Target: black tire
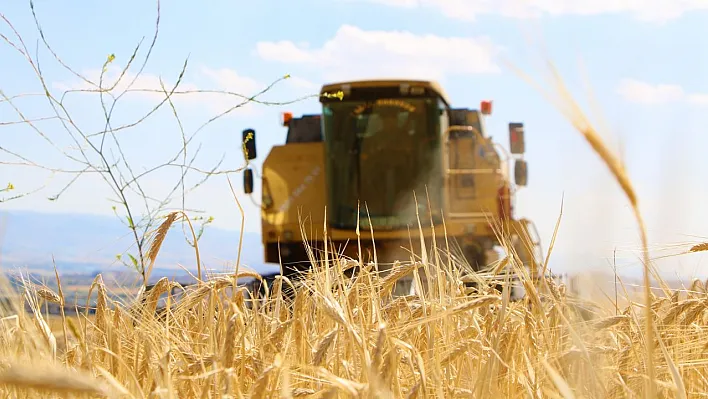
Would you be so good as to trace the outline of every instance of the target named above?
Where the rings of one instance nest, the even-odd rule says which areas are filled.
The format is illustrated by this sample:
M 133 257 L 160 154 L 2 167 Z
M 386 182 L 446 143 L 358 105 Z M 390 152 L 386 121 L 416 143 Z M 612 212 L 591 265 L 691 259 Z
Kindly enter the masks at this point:
M 476 244 L 469 244 L 463 247 L 463 254 L 467 262 L 471 267 L 474 272 L 479 272 L 486 263 L 486 258 L 485 254 L 480 245 Z M 475 282 L 466 282 L 465 285 L 466 288 L 478 289 L 478 284 Z
M 467 261 L 475 272 L 480 271 L 486 264 L 486 255 L 480 244 L 469 244 L 464 247 L 463 253 Z
M 472 268 L 476 272 L 478 272 L 487 266 L 488 261 L 488 257 L 485 251 L 481 245 L 477 244 L 472 244 L 465 246 L 464 251 L 465 257 Z M 469 282 L 464 285 L 469 288 L 477 288 L 477 282 Z M 494 287 L 501 294 L 503 290 L 503 284 L 495 284 Z

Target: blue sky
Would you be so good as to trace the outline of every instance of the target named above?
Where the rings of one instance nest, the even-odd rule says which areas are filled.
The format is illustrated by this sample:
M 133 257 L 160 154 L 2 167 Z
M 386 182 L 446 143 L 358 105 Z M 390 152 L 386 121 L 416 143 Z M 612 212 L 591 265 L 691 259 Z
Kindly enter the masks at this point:
M 210 2 L 208 7 L 192 2 L 162 2 L 159 36 L 150 60 L 134 88 L 156 89 L 160 78 L 173 85 L 187 56 L 189 60 L 182 90 L 226 90 L 250 96 L 286 74 L 291 75 L 261 99 L 282 102 L 316 94 L 321 84 L 344 79 L 399 76 L 439 80 L 456 107 L 476 107 L 481 100 L 494 100 L 494 112 L 487 122 L 490 134 L 507 147 L 506 123 L 519 120 L 526 124 L 530 185 L 518 194 L 516 212 L 536 222 L 545 248 L 549 245 L 563 197 L 564 212 L 552 262 L 555 271 L 608 270 L 614 248 L 623 273 L 637 274 L 637 228 L 624 197 L 602 163 L 558 110 L 505 63 L 512 62 L 550 90 L 543 58 L 544 50 L 558 68 L 571 92 L 602 130 L 602 135 L 626 164 L 638 192 L 655 257 L 679 252 L 691 243 L 708 239 L 708 210 L 701 202 L 708 194 L 703 178 L 708 167 L 702 152 L 708 143 L 702 116 L 708 108 L 708 80 L 705 73 L 708 3 L 701 1 L 628 1 L 550 0 L 533 7 L 514 1 L 453 0 L 306 0 L 295 2 Z M 145 40 L 130 74 L 136 74 L 154 32 L 156 4 L 145 0 L 115 3 L 35 1 L 36 14 L 55 53 L 77 72 L 96 79 L 108 53 L 117 56 L 106 73 L 111 84 L 141 38 Z M 284 142 L 285 129 L 279 125 L 280 112 L 319 113 L 316 97 L 285 106 L 249 104 L 206 126 L 194 141 L 203 146 L 196 165 L 206 170 L 224 155 L 224 168 L 238 168 L 244 164 L 238 147 L 242 128 L 251 127 L 258 131 L 258 168 L 271 146 Z M 106 183 L 86 174 L 56 201 L 49 201 L 73 176 L 0 164 L 0 186 L 12 182 L 17 194 L 48 186 L 28 197 L 2 204 L 2 209 L 27 209 L 54 212 L 112 213 Z M 141 125 L 120 132 L 121 145 L 137 170 L 161 163 L 179 150 L 181 137 L 178 123 L 167 105 Z M 22 36 L 34 59 L 38 53 L 44 79 L 54 96 L 83 84 L 55 61 L 38 40 L 28 2 L 7 2 L 0 10 Z M 0 146 L 49 167 L 77 168 L 28 126 L 6 124 L 20 118 L 7 101 L 0 104 Z M 224 176 L 215 177 L 188 197 L 187 207 L 203 209 L 215 217 L 215 226 L 237 230 L 241 220 Z M 4 42 L 0 46 L 0 90 L 9 97 L 42 91 L 28 60 Z M 214 116 L 240 102 L 234 96 L 189 94 L 174 100 L 187 135 Z M 86 132 L 100 131 L 104 125 L 98 94 L 69 94 L 65 104 L 76 124 Z M 144 93 L 130 93 L 119 102 L 113 120 L 116 125 L 131 121 L 153 108 L 161 97 Z M 706 275 L 700 255 L 665 258 L 658 263 L 665 275 Z M 54 115 L 43 98 L 23 96 L 12 101 L 29 119 Z M 35 123 L 62 150 L 77 152 L 57 119 Z M 169 168 L 144 180 L 157 195 L 173 185 L 180 169 Z M 260 231 L 257 209 L 242 193 L 240 175 L 231 176 L 245 209 L 247 230 Z M 0 21 L 0 33 L 19 44 L 8 25 Z M 0 162 L 18 162 L 7 153 L 0 153 Z

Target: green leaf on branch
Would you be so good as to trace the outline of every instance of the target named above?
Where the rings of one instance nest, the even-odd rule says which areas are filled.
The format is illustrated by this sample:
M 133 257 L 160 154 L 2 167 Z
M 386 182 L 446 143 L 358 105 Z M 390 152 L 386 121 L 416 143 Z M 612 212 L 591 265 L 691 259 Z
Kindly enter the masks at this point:
M 139 263 L 137 259 L 131 254 L 128 254 L 128 255 L 130 258 L 134 268 L 137 270 L 139 270 Z

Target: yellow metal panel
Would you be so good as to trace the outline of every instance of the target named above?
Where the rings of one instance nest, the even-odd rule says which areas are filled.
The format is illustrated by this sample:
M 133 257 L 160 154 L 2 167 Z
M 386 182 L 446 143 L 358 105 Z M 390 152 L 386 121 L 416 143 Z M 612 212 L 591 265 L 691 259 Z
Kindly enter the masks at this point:
M 300 220 L 307 226 L 311 225 L 322 230 L 326 203 L 325 172 L 323 155 L 324 150 L 323 143 L 300 143 L 273 147 L 263 166 L 263 196 L 271 199 L 271 205 L 262 211 L 262 233 L 265 241 L 277 241 L 277 236 L 283 231 L 288 230 L 292 232 L 295 239 L 301 239 L 300 230 Z
M 487 138 L 483 138 L 480 134 L 473 137 L 464 137 L 446 141 L 446 155 L 443 159 L 447 173 L 446 183 L 447 208 L 448 214 L 456 215 L 480 213 L 488 213 L 490 217 L 497 218 L 499 214 L 498 205 L 498 191 L 503 182 L 503 172 L 497 155 Z
M 263 196 L 271 199 L 270 206 L 262 210 L 262 232 L 264 242 L 277 242 L 279 236 L 282 241 L 282 233 L 288 231 L 292 233 L 293 240 L 298 241 L 303 239 L 300 228 L 302 220 L 307 240 L 321 240 L 324 226 L 327 195 L 323 154 L 324 152 L 323 143 L 301 143 L 273 147 L 263 166 Z M 391 231 L 374 231 L 374 239 L 402 238 L 406 240 L 410 237 L 416 238 L 420 235 L 417 226 L 412 226 L 411 230 Z M 462 223 L 456 223 L 451 220 L 446 221 L 447 232 L 449 236 L 459 236 L 467 233 L 467 224 L 473 223 L 488 224 L 482 217 L 475 220 L 467 220 Z M 328 238 L 335 240 L 357 240 L 356 232 L 336 229 L 328 229 Z M 428 237 L 432 235 L 427 214 L 421 214 L 421 222 L 424 236 Z M 436 236 L 442 237 L 445 231 L 442 225 L 435 229 Z M 362 239 L 369 239 L 371 235 L 369 230 L 361 229 Z

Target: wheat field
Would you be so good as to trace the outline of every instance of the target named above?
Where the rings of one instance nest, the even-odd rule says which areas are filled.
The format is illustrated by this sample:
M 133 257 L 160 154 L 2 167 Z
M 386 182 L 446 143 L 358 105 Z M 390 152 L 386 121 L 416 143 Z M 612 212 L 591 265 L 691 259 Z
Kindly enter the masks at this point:
M 689 290 L 671 291 L 656 278 L 665 295 L 655 295 L 647 285 L 638 301 L 627 296 L 621 308 L 606 307 L 574 297 L 567 287 L 551 279 L 531 280 L 512 249 L 491 268 L 498 269 L 502 263 L 518 272 L 526 294 L 522 301 L 510 301 L 509 290 L 495 291 L 488 275 L 480 274 L 481 292 L 467 293 L 459 268 L 444 249 L 434 248 L 410 262 L 398 262 L 387 276 L 377 276 L 377 265 L 338 257 L 335 251 L 318 255 L 310 272 L 297 281 L 277 278 L 271 290 L 255 298 L 234 282 L 245 277 L 261 278 L 248 269 L 207 278 L 187 288 L 177 301 L 169 293 L 175 284 L 163 277 L 149 292 L 140 291 L 131 302 L 113 302 L 100 274 L 88 290 L 98 296 L 95 314 L 46 318 L 41 311 L 43 303 L 65 304 L 60 275 L 56 275 L 58 291 L 26 284 L 14 305 L 2 310 L 0 337 L 0 391 L 4 397 L 210 398 L 215 397 L 262 398 L 414 397 L 545 398 L 705 397 L 708 390 L 708 292 L 702 281 L 695 280 Z M 573 106 L 565 109 L 578 129 L 610 167 L 634 208 L 638 202 L 624 170 Z M 393 298 L 391 294 L 396 280 L 410 273 L 428 276 L 427 288 L 414 295 Z M 170 226 L 177 218 L 172 216 L 156 232 L 148 255 L 153 261 Z M 645 282 L 654 272 L 645 246 Z M 345 276 L 345 271 L 356 265 L 361 271 L 352 278 Z M 698 244 L 686 251 L 707 251 L 708 244 Z M 166 309 L 158 310 L 159 298 L 166 297 Z M 31 313 L 23 311 L 23 301 L 30 303 Z M 641 215 L 636 211 L 639 230 L 643 231 Z M 285 292 L 295 288 L 292 298 Z
M 168 310 L 156 313 L 157 298 L 167 293 L 173 283 L 164 277 L 152 290 L 129 303 L 112 303 L 100 275 L 92 287 L 98 294 L 96 315 L 47 320 L 40 310 L 43 302 L 64 303 L 63 295 L 44 287 L 25 286 L 23 294 L 34 310 L 30 313 L 5 309 L 0 336 L 0 389 L 5 397 L 69 397 L 201 398 L 212 397 L 476 397 L 528 397 L 605 398 L 646 396 L 648 367 L 642 304 L 634 303 L 618 312 L 575 299 L 564 286 L 549 279 L 533 284 L 516 264 L 527 293 L 523 301 L 510 301 L 506 288 L 502 293 L 489 288 L 468 296 L 456 268 L 440 256 L 446 252 L 435 248 L 426 262 L 399 263 L 388 277 L 377 278 L 374 264 L 366 264 L 355 278 L 344 278 L 344 271 L 358 263 L 354 260 L 337 258 L 335 252 L 317 262 L 310 273 L 297 283 L 278 278 L 269 292 L 253 301 L 243 287 L 233 288 L 234 276 L 214 276 L 189 288 L 176 303 L 167 295 Z M 654 389 L 658 397 L 703 397 L 708 390 L 708 346 L 706 286 L 697 279 L 689 291 L 650 297 L 654 332 Z M 431 275 L 431 284 L 417 296 L 391 297 L 394 281 L 409 272 Z M 297 285 L 296 295 L 289 301 L 284 290 Z M 241 271 L 239 277 L 256 276 L 252 271 Z M 513 255 L 502 262 L 517 262 Z
M 271 290 L 256 300 L 235 282 L 244 277 L 261 278 L 248 269 L 211 277 L 186 288 L 177 302 L 168 293 L 175 284 L 163 277 L 150 292 L 140 291 L 131 302 L 113 302 L 100 274 L 88 290 L 97 292 L 96 314 L 47 318 L 42 312 L 43 303 L 67 303 L 57 274 L 58 291 L 26 284 L 16 302 L 0 314 L 0 394 L 12 398 L 73 398 L 86 397 L 129 398 L 424 398 L 700 398 L 708 396 L 708 292 L 705 284 L 696 279 L 687 291 L 668 291 L 650 262 L 638 199 L 622 163 L 612 154 L 557 77 L 549 84 L 559 96 L 551 98 L 612 173 L 635 212 L 643 246 L 644 276 L 643 296 L 639 300 L 625 299 L 620 310 L 576 298 L 565 286 L 550 279 L 533 280 L 526 273 L 513 251 L 499 261 L 519 273 L 526 295 L 522 301 L 510 301 L 509 290 L 493 291 L 491 280 L 476 294 L 467 293 L 458 268 L 440 247 L 410 262 L 399 261 L 388 276 L 378 277 L 376 264 L 338 257 L 335 251 L 317 256 L 309 273 L 296 282 L 277 278 Z M 428 288 L 415 295 L 394 298 L 391 293 L 397 279 L 409 273 L 428 276 Z M 651 276 L 665 292 L 662 297 L 651 292 Z M 362 270 L 353 278 L 345 277 L 345 271 L 355 266 Z M 158 298 L 167 296 L 167 309 L 158 312 Z M 695 252 L 708 250 L 708 242 L 686 250 Z M 158 255 L 160 238 L 150 251 L 152 261 Z M 13 289 L 6 281 L 1 288 L 8 296 Z M 33 312 L 24 312 L 23 301 L 29 302 Z M 162 227 L 155 236 L 165 238 Z M 285 292 L 294 287 L 292 299 Z

